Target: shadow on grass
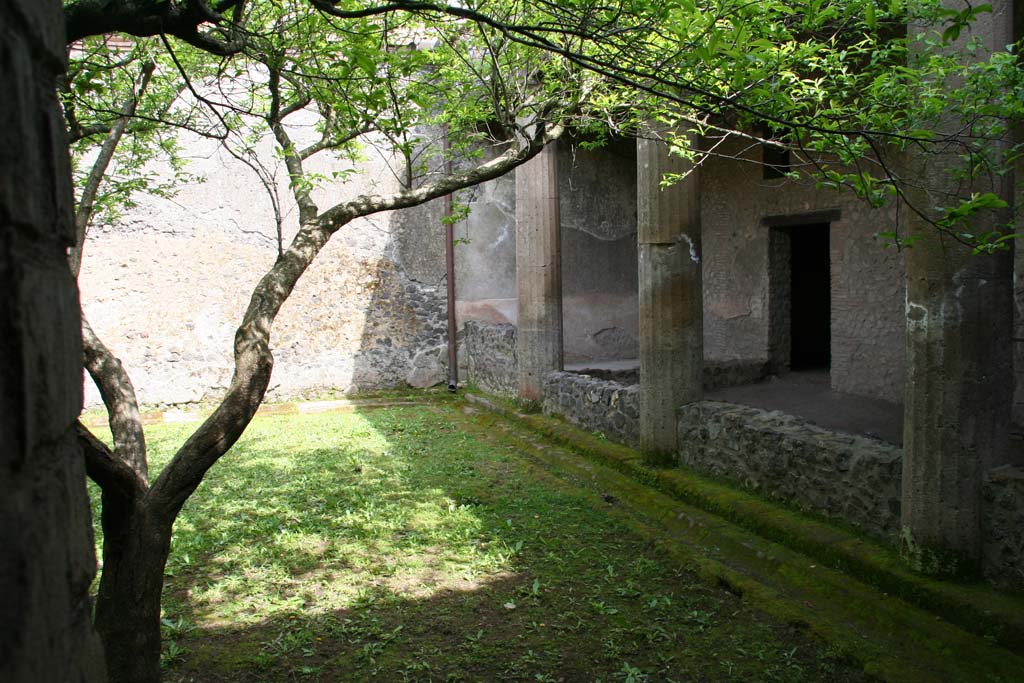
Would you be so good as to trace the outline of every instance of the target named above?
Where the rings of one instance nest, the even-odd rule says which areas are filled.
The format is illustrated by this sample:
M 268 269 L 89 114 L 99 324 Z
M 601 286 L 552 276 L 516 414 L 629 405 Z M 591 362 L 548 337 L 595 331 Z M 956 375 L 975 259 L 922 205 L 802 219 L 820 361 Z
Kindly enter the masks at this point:
M 382 409 L 356 414 L 294 415 L 258 419 L 187 504 L 176 527 L 164 594 L 166 679 L 170 681 L 668 681 L 866 681 L 856 666 L 835 659 L 817 642 L 746 607 L 735 595 L 700 582 L 608 515 L 600 492 L 566 486 L 517 455 L 511 448 L 479 441 L 458 429 L 463 416 L 449 406 Z M 181 437 L 181 430 L 158 426 L 149 432 L 158 469 Z

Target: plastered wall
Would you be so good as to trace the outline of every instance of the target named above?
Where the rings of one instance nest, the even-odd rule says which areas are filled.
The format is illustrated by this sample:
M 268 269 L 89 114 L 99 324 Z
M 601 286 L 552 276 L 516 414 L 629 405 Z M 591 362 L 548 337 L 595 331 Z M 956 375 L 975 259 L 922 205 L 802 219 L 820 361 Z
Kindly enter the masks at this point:
M 635 192 L 636 174 L 635 146 L 632 141 L 615 141 L 600 149 L 587 151 L 571 140 L 558 142 L 563 296 L 563 344 L 566 363 L 636 357 L 638 328 L 637 297 L 636 204 Z M 515 178 L 511 174 L 459 194 L 459 199 L 470 206 L 469 218 L 455 226 L 456 248 L 457 307 L 460 325 L 470 320 L 493 324 L 516 323 L 515 243 Z
M 830 243 L 831 279 L 831 383 L 836 390 L 895 401 L 902 399 L 904 355 L 904 292 L 901 254 L 874 238 L 875 233 L 892 229 L 895 222 L 894 210 L 873 210 L 853 196 L 785 179 L 763 179 L 761 167 L 753 163 L 712 158 L 701 169 L 701 211 L 703 228 L 705 357 L 709 361 L 769 361 L 771 348 L 770 227 L 763 222 L 766 217 L 792 217 L 796 223 L 810 214 L 832 212 Z M 759 158 L 760 148 L 745 150 L 738 144 L 719 148 L 720 153 Z M 785 225 L 785 219 L 777 219 L 776 225 Z
M 96 332 L 126 365 L 143 404 L 175 404 L 214 400 L 226 389 L 232 369 L 232 341 L 254 285 L 277 258 L 278 246 L 270 199 L 253 174 L 210 141 L 188 137 L 182 142 L 193 159 L 189 171 L 207 176 L 207 182 L 183 187 L 171 200 L 141 195 L 138 206 L 117 221 L 94 229 L 87 242 L 80 281 L 84 310 Z M 443 234 L 438 202 L 403 213 L 384 213 L 351 222 L 334 235 L 281 309 L 270 339 L 276 362 L 268 396 L 270 400 L 430 383 L 443 380 L 443 344 L 446 333 Z M 384 192 L 397 186 L 386 161 L 371 158 L 352 182 L 319 190 L 314 198 L 322 209 L 366 191 Z M 284 176 L 279 188 L 286 210 L 285 245 L 298 227 Z M 97 404 L 100 398 L 91 381 L 86 381 L 86 404 Z M 309 169 L 319 171 L 338 168 L 340 161 L 320 160 Z

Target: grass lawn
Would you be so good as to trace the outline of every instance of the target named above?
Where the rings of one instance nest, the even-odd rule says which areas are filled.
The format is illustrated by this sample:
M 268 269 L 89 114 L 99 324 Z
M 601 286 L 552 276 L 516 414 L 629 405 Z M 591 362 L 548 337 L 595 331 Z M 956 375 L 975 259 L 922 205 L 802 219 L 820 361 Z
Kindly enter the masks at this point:
M 187 503 L 177 523 L 164 591 L 164 667 L 167 681 L 535 681 L 715 681 L 870 681 L 857 664 L 840 659 L 800 630 L 759 613 L 722 588 L 706 585 L 608 513 L 615 501 L 600 491 L 565 484 L 497 440 L 464 434 L 459 423 L 469 418 L 450 405 L 377 409 L 364 412 L 258 418 Z M 158 425 L 147 428 L 154 474 L 194 425 Z

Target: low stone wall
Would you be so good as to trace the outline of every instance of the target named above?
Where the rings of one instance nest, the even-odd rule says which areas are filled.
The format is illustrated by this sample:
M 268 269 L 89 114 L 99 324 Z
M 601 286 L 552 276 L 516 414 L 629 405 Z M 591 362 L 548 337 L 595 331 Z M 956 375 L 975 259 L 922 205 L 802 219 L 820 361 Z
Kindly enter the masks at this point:
M 794 416 L 729 403 L 702 401 L 679 409 L 680 463 L 687 468 L 734 483 L 765 497 L 840 522 L 894 546 L 899 534 L 902 448 L 884 442 L 823 429 Z M 600 432 L 609 439 L 635 448 L 639 442 L 639 386 L 579 373 L 553 372 L 544 378 L 542 406 L 545 413 L 558 415 L 586 430 Z M 1024 582 L 1024 470 L 1006 467 L 991 471 L 984 482 L 983 537 L 983 568 L 987 578 L 995 583 L 1020 587 Z M 464 345 L 470 380 L 483 390 L 508 397 L 517 395 L 515 327 L 469 321 L 465 324 Z M 756 364 L 709 364 L 705 372 L 706 387 L 727 386 L 755 379 L 766 369 Z
M 708 391 L 756 382 L 766 377 L 769 373 L 768 363 L 756 361 L 712 361 L 705 361 L 703 372 L 704 390 Z M 623 385 L 639 384 L 639 368 L 621 369 L 594 368 L 584 367 L 574 372 Z
M 769 366 L 768 362 L 750 361 L 705 361 L 703 376 L 704 390 L 706 391 L 752 383 L 765 378 L 769 373 Z
M 469 381 L 484 391 L 503 396 L 516 396 L 518 387 L 516 347 L 516 327 L 510 324 L 491 324 L 474 321 L 466 321 L 464 328 L 463 346 L 465 353 Z
M 989 472 L 983 487 L 984 506 L 983 511 L 983 566 L 987 577 L 996 583 L 1020 587 L 1024 586 L 1024 469 L 1008 467 L 1000 467 Z
M 848 524 L 869 535 L 890 541 L 896 537 L 899 526 L 902 451 L 896 446 L 860 437 L 824 430 L 796 417 L 733 404 L 705 401 L 681 407 L 678 422 L 681 463 L 688 468 L 732 482 L 765 496 Z
M 565 372 L 554 372 L 545 375 L 543 387 L 543 409 L 545 413 L 556 414 L 589 431 L 598 431 L 613 441 L 635 447 L 639 442 L 639 385 L 626 386 L 618 383 L 580 374 Z

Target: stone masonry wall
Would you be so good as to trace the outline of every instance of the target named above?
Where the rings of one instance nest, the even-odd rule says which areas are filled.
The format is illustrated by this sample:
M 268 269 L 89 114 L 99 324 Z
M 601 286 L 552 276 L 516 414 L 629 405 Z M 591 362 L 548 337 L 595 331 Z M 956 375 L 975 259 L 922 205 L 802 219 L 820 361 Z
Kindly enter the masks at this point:
M 600 432 L 613 441 L 635 447 L 639 442 L 639 385 L 625 386 L 619 383 L 567 372 L 554 372 L 546 375 L 544 379 L 542 405 L 545 413 L 559 415 L 586 430 Z
M 894 538 L 899 528 L 900 484 L 902 453 L 898 447 L 878 441 L 824 430 L 795 417 L 732 404 L 706 401 L 681 407 L 679 415 L 680 462 L 688 468 L 732 482 L 766 497 L 846 523 L 871 536 L 888 540 Z
M 983 564 L 987 577 L 994 582 L 1019 587 L 1024 586 L 1024 469 L 1005 466 L 990 471 L 983 484 Z
M 81 407 L 82 355 L 77 291 L 67 265 L 66 248 L 74 242 L 71 177 L 63 121 L 55 96 L 56 77 L 65 70 L 64 21 L 60 3 L 55 0 L 14 0 L 0 3 L 0 92 L 4 93 L 0 130 L 0 329 L 0 441 L 0 679 L 8 683 L 82 682 L 97 683 L 106 679 L 99 642 L 92 627 L 89 591 L 96 567 L 83 460 L 74 427 Z
M 849 525 L 867 534 L 895 546 L 900 526 L 900 489 L 903 449 L 883 442 L 821 429 L 796 417 L 732 404 L 706 401 L 682 407 L 679 413 L 680 462 L 683 466 L 736 484 L 760 495 Z M 1024 470 L 1007 466 L 989 472 L 983 485 L 982 567 L 987 578 L 997 583 L 1021 587 L 1024 583 Z
M 819 428 L 797 417 L 729 403 L 705 401 L 681 407 L 679 414 L 680 463 L 685 467 L 735 484 L 769 498 L 843 523 L 895 546 L 899 533 L 902 449 L 888 443 Z M 639 386 L 578 373 L 552 372 L 544 378 L 542 406 L 545 413 L 558 415 L 588 431 L 598 431 L 613 441 L 635 447 L 638 442 Z M 991 472 L 984 483 L 983 568 L 987 577 L 994 582 L 1017 586 L 1024 583 L 1024 471 L 1008 466 Z M 471 381 L 485 391 L 506 396 L 516 396 L 515 326 L 466 322 L 464 347 Z M 706 366 L 705 385 L 725 384 L 766 371 L 763 365 L 738 363 Z M 625 381 L 635 380 L 622 372 Z
M 785 301 L 787 283 L 778 279 L 778 252 L 789 246 L 771 243 L 773 229 L 762 222 L 771 216 L 778 227 L 786 227 L 786 216 L 794 222 L 817 212 L 831 212 L 830 229 L 831 311 L 831 384 L 835 390 L 897 402 L 902 400 L 905 355 L 904 274 L 902 255 L 873 236 L 893 227 L 897 218 L 893 209 L 874 210 L 848 193 L 820 189 L 812 182 L 763 178 L 759 164 L 711 158 L 701 168 L 701 217 L 703 226 L 704 328 L 705 357 L 710 361 L 773 361 L 773 373 L 788 363 L 788 350 L 776 347 L 789 341 L 783 327 L 789 320 L 779 314 L 779 305 Z M 760 149 L 744 150 L 744 145 L 728 143 L 717 150 L 724 156 L 736 154 L 760 161 Z
M 176 404 L 215 400 L 222 395 L 231 377 L 233 336 L 255 284 L 277 258 L 278 248 L 271 206 L 265 192 L 249 171 L 209 141 L 183 136 L 182 144 L 194 159 L 189 170 L 207 176 L 207 182 L 183 187 L 173 199 L 139 195 L 138 205 L 115 222 L 93 230 L 86 245 L 80 282 L 84 309 L 93 328 L 125 365 L 144 404 Z M 334 235 L 283 306 L 270 336 L 275 362 L 268 400 L 312 397 L 326 393 L 434 384 L 444 380 L 446 325 L 443 230 L 438 202 L 407 211 L 384 213 L 351 222 Z M 350 182 L 320 190 L 314 199 L 324 208 L 360 192 L 392 190 L 385 161 L 366 162 Z M 86 381 L 86 404 L 100 403 L 91 381 Z M 285 224 L 285 245 L 298 227 L 293 214 Z M 312 172 L 330 171 L 323 162 L 309 165 Z M 279 193 L 287 207 L 287 186 Z
M 468 381 L 485 391 L 507 397 L 516 396 L 518 389 L 516 346 L 516 329 L 512 324 L 490 325 L 474 321 L 467 321 L 464 328 L 463 345 L 468 374 Z

